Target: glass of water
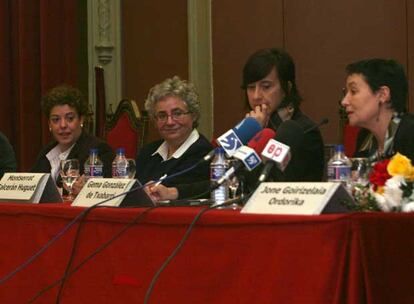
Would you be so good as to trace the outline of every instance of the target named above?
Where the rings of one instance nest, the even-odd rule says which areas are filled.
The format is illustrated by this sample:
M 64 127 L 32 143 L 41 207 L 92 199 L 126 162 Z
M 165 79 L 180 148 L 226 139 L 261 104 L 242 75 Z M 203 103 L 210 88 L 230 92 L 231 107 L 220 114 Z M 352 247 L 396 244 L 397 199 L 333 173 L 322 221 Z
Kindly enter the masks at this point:
M 351 158 L 351 164 L 352 162 L 351 171 L 351 181 L 353 185 L 359 184 L 364 185 L 364 186 L 368 184 L 369 180 L 370 166 L 370 164 L 367 158 Z
M 79 167 L 79 163 L 78 159 L 67 159 L 61 161 L 60 173 L 62 180 L 64 184 L 68 190 L 68 196 L 64 198 L 65 200 L 72 201 L 74 200 L 73 189 L 73 185 L 79 177 L 80 176 Z
M 133 179 L 135 178 L 136 170 L 136 163 L 134 159 L 129 158 L 127 159 L 128 163 L 128 177 L 129 179 Z

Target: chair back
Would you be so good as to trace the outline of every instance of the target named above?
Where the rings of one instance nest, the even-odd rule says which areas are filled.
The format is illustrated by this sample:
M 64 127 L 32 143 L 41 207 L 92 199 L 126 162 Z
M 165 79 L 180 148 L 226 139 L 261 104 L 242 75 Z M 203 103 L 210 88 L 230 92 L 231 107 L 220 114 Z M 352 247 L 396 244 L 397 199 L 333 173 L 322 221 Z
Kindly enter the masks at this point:
M 358 134 L 360 130 L 360 128 L 346 124 L 343 129 L 343 141 L 345 152 L 345 153 L 348 157 L 352 157 L 354 155 L 356 148 L 356 142 Z
M 353 156 L 356 149 L 356 142 L 358 134 L 361 128 L 349 125 L 348 118 L 344 107 L 339 102 L 339 142 L 343 144 L 344 146 L 345 153 L 348 157 L 352 157 Z
M 139 150 L 145 142 L 148 128 L 148 117 L 145 111 L 140 111 L 137 104 L 134 100 L 124 99 L 119 103 L 115 112 L 110 121 L 108 121 L 105 128 L 106 134 L 106 139 L 109 145 L 116 151 L 117 148 L 124 146 L 126 157 L 131 158 L 135 158 Z

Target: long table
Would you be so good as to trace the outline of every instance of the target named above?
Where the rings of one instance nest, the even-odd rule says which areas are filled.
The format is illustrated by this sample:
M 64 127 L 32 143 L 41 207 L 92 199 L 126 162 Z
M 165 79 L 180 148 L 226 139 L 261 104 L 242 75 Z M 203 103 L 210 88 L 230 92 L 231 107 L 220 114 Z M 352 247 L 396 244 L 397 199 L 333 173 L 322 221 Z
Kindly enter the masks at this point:
M 312 216 L 249 215 L 230 210 L 209 210 L 200 217 L 181 249 L 160 274 L 147 303 L 414 303 L 414 214 L 356 213 Z M 190 224 L 200 211 L 200 207 L 162 207 L 150 210 L 143 208 L 101 208 L 91 211 L 83 221 L 75 248 L 71 269 L 129 224 L 129 228 L 108 246 L 94 256 L 67 279 L 61 293 L 61 303 L 142 303 L 153 276 L 182 239 Z M 0 279 L 24 262 L 49 241 L 85 209 L 61 204 L 15 204 L 1 203 L 0 208 Z M 68 263 L 78 226 L 76 223 L 36 259 L 0 286 L 0 303 L 26 303 L 41 290 L 62 277 Z M 40 296 L 32 303 L 55 303 L 58 291 L 58 285 Z M 136 224 L 130 223 L 138 217 Z

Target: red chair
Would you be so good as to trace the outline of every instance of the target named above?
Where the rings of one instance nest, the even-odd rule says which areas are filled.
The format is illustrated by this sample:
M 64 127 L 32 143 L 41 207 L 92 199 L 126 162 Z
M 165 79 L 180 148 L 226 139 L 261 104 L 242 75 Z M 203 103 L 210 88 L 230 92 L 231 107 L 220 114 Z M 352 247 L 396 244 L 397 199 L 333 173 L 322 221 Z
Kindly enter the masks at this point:
M 348 122 L 348 118 L 344 107 L 339 103 L 339 142 L 343 144 L 344 145 L 345 153 L 348 157 L 352 157 L 354 154 L 356 147 L 356 142 L 357 138 L 360 128 L 358 127 L 350 126 Z
M 352 157 L 353 156 L 356 149 L 356 142 L 357 138 L 360 128 L 358 127 L 352 126 L 346 123 L 343 128 L 343 141 L 345 152 L 345 153 L 348 157 Z
M 125 147 L 125 153 L 128 158 L 135 158 L 139 150 L 146 141 L 148 126 L 148 117 L 145 111 L 141 112 L 138 107 L 137 103 L 134 100 L 124 99 L 119 103 L 115 112 L 110 121 L 107 122 L 105 127 L 106 139 L 109 145 L 115 150 L 120 147 Z

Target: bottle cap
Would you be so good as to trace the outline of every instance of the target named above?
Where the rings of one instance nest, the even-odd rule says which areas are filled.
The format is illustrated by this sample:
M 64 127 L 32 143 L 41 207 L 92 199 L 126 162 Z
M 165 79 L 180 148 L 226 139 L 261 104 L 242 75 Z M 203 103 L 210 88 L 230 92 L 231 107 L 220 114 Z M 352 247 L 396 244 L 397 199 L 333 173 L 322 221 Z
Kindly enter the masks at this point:
M 121 147 L 119 148 L 117 148 L 116 153 L 117 154 L 125 154 L 125 148 Z
M 337 145 L 336 146 L 335 151 L 338 152 L 344 152 L 344 145 L 343 144 L 339 144 Z

